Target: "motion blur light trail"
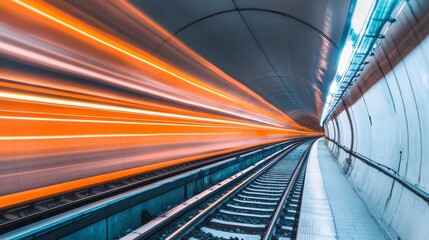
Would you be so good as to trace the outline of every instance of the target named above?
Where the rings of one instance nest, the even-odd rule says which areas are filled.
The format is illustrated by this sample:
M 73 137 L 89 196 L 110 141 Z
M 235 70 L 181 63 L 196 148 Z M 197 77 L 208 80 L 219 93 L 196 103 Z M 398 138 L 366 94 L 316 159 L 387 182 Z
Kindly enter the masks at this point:
M 161 51 L 156 50 L 170 34 L 159 26 L 128 2 L 120 1 L 1 1 L 0 6 L 0 180 L 0 208 L 6 207 L 169 166 L 266 143 L 281 141 L 292 137 L 318 134 L 301 126 L 256 94 L 227 75 L 176 39 Z

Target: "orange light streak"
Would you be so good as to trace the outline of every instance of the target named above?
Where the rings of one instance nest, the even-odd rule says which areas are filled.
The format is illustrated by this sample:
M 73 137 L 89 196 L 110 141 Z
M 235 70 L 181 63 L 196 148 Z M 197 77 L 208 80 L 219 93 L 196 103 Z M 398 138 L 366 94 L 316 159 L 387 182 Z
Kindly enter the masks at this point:
M 78 2 L 88 7 L 102 5 L 101 11 L 109 11 L 111 17 L 116 19 L 118 27 L 138 32 L 142 39 L 134 40 L 76 6 L 77 2 L 54 1 L 50 2 L 13 0 L 0 2 L 0 61 L 6 63 L 0 65 L 0 183 L 0 209 L 166 167 L 264 144 L 273 143 L 300 136 L 310 136 L 319 134 L 303 127 L 248 88 L 229 76 L 177 39 L 131 4 L 123 1 L 106 2 L 102 1 Z M 169 39 L 172 46 L 167 57 L 156 57 L 147 46 L 157 45 L 160 39 Z
M 181 75 L 172 68 L 171 70 L 151 62 L 152 61 L 137 51 L 118 40 L 108 37 L 103 34 L 80 22 L 56 11 L 46 6 L 42 2 L 34 1 L 26 1 L 32 4 L 28 4 L 23 1 L 17 0 L 13 1 L 61 25 L 87 37 L 112 49 L 161 71 L 187 83 L 204 90 L 219 96 L 238 103 L 242 106 L 248 106 L 248 104 L 233 97 L 224 94 L 204 84 L 197 80 L 188 78 Z M 283 114 L 283 117 L 286 118 L 290 125 L 292 125 L 300 129 L 308 130 L 297 124 L 287 116 Z M 251 109 L 260 111 L 262 110 L 250 106 Z M 277 109 L 278 112 L 281 112 Z
M 210 153 L 194 157 L 185 158 L 167 162 L 163 162 L 133 169 L 110 173 L 87 178 L 67 182 L 25 191 L 10 194 L 0 197 L 0 209 L 11 206 L 36 200 L 46 196 L 59 194 L 74 190 L 92 186 L 103 183 L 120 179 L 125 177 L 161 169 L 170 166 L 188 162 L 198 159 L 214 156 L 220 154 L 225 154 L 247 148 L 242 146 L 242 148 L 230 149 L 214 153 Z M 276 141 L 271 142 L 276 144 Z M 258 145 L 256 144 L 252 146 Z
M 202 121 L 208 122 L 219 123 L 233 124 L 251 127 L 255 127 L 271 129 L 276 129 L 273 127 L 259 125 L 248 123 L 244 123 L 235 121 L 231 121 L 223 120 L 189 116 L 174 114 L 159 112 L 150 111 L 139 109 L 135 109 L 115 106 L 111 106 L 99 104 L 89 103 L 75 101 L 71 101 L 59 99 L 41 97 L 37 96 L 25 95 L 11 93 L 5 92 L 0 92 L 0 98 L 10 99 L 22 101 L 38 102 L 43 103 L 59 105 L 63 105 L 79 107 L 88 108 L 107 110 L 114 111 L 134 113 L 153 116 L 162 117 L 169 117 L 179 119 Z M 299 131 L 291 129 L 289 131 Z
M 189 79 L 183 77 L 167 69 L 157 65 L 146 59 L 144 57 L 125 46 L 108 38 L 105 38 L 103 35 L 95 33 L 87 33 L 91 31 L 88 27 L 87 30 L 81 30 L 86 28 L 82 27 L 84 26 L 76 27 L 69 23 L 65 20 L 61 20 L 61 16 L 56 17 L 45 12 L 44 11 L 18 0 L 13 1 L 31 10 L 52 20 L 66 27 L 83 35 L 96 41 L 120 52 L 126 55 L 157 69 L 173 76 L 190 84 L 227 99 L 231 100 L 236 101 L 236 100 L 225 95 L 206 86 L 200 84 Z M 59 15 L 54 12 L 53 15 Z

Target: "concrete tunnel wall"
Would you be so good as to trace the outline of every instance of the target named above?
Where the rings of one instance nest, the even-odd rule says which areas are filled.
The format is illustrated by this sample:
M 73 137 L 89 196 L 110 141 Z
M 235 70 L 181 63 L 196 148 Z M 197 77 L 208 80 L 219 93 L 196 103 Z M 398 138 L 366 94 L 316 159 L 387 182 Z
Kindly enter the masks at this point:
M 412 0 L 406 2 L 402 12 L 398 16 L 396 22 L 392 24 L 381 44 L 375 49 L 374 54 L 353 86 L 348 90 L 324 125 L 326 137 L 343 146 L 380 164 L 397 171 L 399 176 L 424 192 L 429 193 L 429 31 L 429 0 Z M 409 239 L 426 239 L 429 235 L 429 208 L 427 202 L 386 175 L 349 154 L 328 139 L 326 142 L 349 180 L 373 214 L 392 238 Z

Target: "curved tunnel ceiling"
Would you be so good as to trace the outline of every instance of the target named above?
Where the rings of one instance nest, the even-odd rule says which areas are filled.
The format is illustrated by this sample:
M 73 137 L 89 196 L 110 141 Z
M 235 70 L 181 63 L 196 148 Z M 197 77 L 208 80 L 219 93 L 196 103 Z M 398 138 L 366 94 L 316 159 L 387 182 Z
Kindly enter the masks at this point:
M 162 57 L 164 49 L 168 49 L 171 38 L 176 37 L 228 74 L 254 91 L 305 127 L 319 129 L 319 122 L 325 96 L 335 73 L 336 65 L 339 49 L 342 43 L 351 1 L 335 0 L 265 1 L 250 0 L 220 1 L 192 1 L 188 0 L 174 1 L 136 1 L 132 3 L 173 34 L 170 38 L 160 39 L 159 44 L 151 50 Z

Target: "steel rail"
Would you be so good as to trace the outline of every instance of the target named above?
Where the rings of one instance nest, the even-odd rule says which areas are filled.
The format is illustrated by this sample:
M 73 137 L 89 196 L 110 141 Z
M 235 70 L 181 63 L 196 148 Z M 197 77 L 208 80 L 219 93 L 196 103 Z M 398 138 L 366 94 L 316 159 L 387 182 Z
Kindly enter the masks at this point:
M 163 229 L 167 229 L 172 223 L 177 220 L 184 215 L 190 212 L 210 198 L 214 196 L 226 188 L 231 186 L 235 183 L 242 180 L 242 179 L 247 176 L 256 169 L 250 171 L 233 179 L 226 184 L 216 189 L 203 197 L 201 197 L 196 201 L 191 204 L 193 205 L 187 205 L 186 208 L 179 211 L 160 222 L 158 224 L 143 232 L 139 232 L 139 236 L 134 239 L 149 239 L 161 232 Z M 289 152 L 296 148 L 302 142 L 295 142 L 290 145 L 267 157 L 267 158 L 271 158 L 280 157 L 285 154 L 285 151 Z M 181 234 L 183 235 L 187 233 Z
M 230 190 L 224 195 L 211 204 L 211 205 L 199 213 L 189 221 L 181 227 L 175 231 L 166 238 L 164 239 L 168 240 L 179 239 L 190 232 L 199 224 L 204 221 L 206 217 L 214 212 L 239 191 L 245 187 L 251 182 L 255 179 L 261 174 L 273 166 L 293 150 L 300 145 L 307 141 L 304 141 L 288 149 L 285 152 L 278 156 L 272 161 L 244 180 L 239 184 Z
M 294 172 L 285 189 L 274 213 L 268 226 L 264 236 L 263 236 L 262 240 L 267 240 L 271 239 L 275 229 L 275 225 L 276 225 L 279 219 L 280 214 L 283 209 L 288 197 L 291 190 L 295 183 L 298 176 L 301 171 L 304 164 L 308 157 L 309 152 L 314 143 L 314 140 L 307 148 L 303 154 L 297 166 L 294 171 Z

